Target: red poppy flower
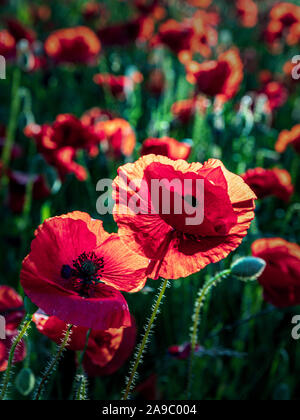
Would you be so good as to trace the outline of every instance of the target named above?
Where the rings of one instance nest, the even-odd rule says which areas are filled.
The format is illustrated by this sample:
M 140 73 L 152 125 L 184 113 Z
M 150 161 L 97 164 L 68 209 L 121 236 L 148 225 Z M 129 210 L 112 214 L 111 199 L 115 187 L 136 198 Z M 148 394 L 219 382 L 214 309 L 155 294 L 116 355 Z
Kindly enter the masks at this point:
M 242 177 L 245 181 L 255 193 L 259 199 L 262 199 L 269 196 L 273 196 L 277 197 L 282 200 L 288 202 L 293 194 L 294 190 L 291 177 L 288 171 L 277 168 L 272 169 L 256 168 L 247 171 Z
M 241 178 L 229 172 L 220 161 L 212 159 L 204 164 L 196 163 L 190 164 L 182 160 L 174 161 L 162 156 L 146 155 L 133 164 L 128 164 L 119 168 L 117 177 L 114 182 L 114 196 L 116 203 L 114 210 L 114 216 L 119 228 L 119 234 L 124 243 L 136 252 L 152 260 L 153 264 L 149 269 L 152 278 L 157 278 L 158 274 L 165 278 L 174 279 L 187 276 L 200 270 L 209 264 L 220 261 L 239 246 L 249 227 L 254 215 L 254 200 L 256 196 Z M 170 197 L 170 211 L 166 211 L 157 200 L 157 193 L 161 193 L 159 197 Z M 162 184 L 153 191 L 153 180 Z M 138 198 L 139 213 L 132 206 Z M 181 204 L 181 208 L 175 210 L 175 200 L 177 205 Z M 188 218 L 188 214 L 196 217 L 192 221 Z
M 35 140 L 37 145 L 38 150 L 44 157 L 47 162 L 57 168 L 59 174 L 62 179 L 69 173 L 74 173 L 79 180 L 85 180 L 87 177 L 86 170 L 81 166 L 75 162 L 78 150 L 85 149 L 92 158 L 97 154 L 98 149 L 98 145 L 103 139 L 96 134 L 93 126 L 86 126 L 81 120 L 70 114 L 59 114 L 52 125 L 46 124 L 42 125 L 32 124 L 26 127 L 24 132 L 26 136 Z
M 258 7 L 256 3 L 252 0 L 237 0 L 236 5 L 238 15 L 240 18 L 242 25 L 248 28 L 253 28 L 251 27 L 257 26 L 256 25 L 258 21 Z
M 48 55 L 58 63 L 82 63 L 87 64 L 93 62 L 99 54 L 101 49 L 101 44 L 95 33 L 90 29 L 84 26 L 74 27 L 75 28 L 62 29 L 54 32 L 49 36 L 45 42 L 45 50 Z
M 101 330 L 130 326 L 130 317 L 127 304 L 124 298 L 118 290 L 134 292 L 143 288 L 146 281 L 145 273 L 146 261 L 132 253 L 123 245 L 118 236 L 114 234 L 110 235 L 104 231 L 102 222 L 98 220 L 93 220 L 87 213 L 76 212 L 58 217 L 51 218 L 38 228 L 35 238 L 32 243 L 30 254 L 24 259 L 21 275 L 21 283 L 26 293 L 33 302 L 49 315 L 55 315 L 65 322 L 79 326 Z
M 0 339 L 0 372 L 5 371 L 7 366 L 8 358 L 10 349 L 12 345 L 14 339 L 18 334 L 17 330 L 25 314 L 22 298 L 9 286 L 1 285 L 0 288 L 0 315 L 4 317 L 6 322 L 5 327 L 5 332 L 6 338 L 3 340 Z M 26 354 L 26 350 L 24 342 L 22 341 L 16 350 L 14 357 L 14 363 L 20 362 L 25 359 Z
M 196 84 L 198 91 L 210 96 L 221 95 L 226 100 L 231 99 L 238 91 L 243 79 L 243 65 L 238 50 L 233 48 L 220 55 L 217 61 L 209 61 L 200 64 L 194 61 L 188 63 L 186 67 L 187 73 L 187 78 L 190 83 Z
M 138 41 L 142 42 L 146 42 L 151 38 L 154 31 L 154 21 L 152 17 L 141 16 L 130 21 L 118 24 L 105 27 L 98 30 L 97 33 L 101 41 L 104 46 L 122 45 L 126 45 L 134 43 Z
M 187 160 L 191 152 L 191 145 L 184 143 L 178 141 L 172 138 L 166 137 L 161 138 L 152 138 L 146 139 L 143 143 L 141 151 L 141 156 L 145 155 L 154 154 L 159 155 L 166 156 L 173 160 L 182 159 Z
M 125 99 L 128 94 L 134 90 L 135 84 L 141 83 L 143 79 L 143 75 L 139 72 L 135 72 L 130 76 L 117 76 L 109 74 L 96 74 L 93 79 L 96 84 L 109 90 L 113 96 L 119 99 Z
M 47 198 L 51 192 L 49 187 L 44 176 L 40 175 L 31 176 L 27 174 L 17 171 L 8 171 L 9 183 L 9 206 L 11 210 L 15 213 L 22 213 L 24 207 L 25 201 L 26 189 L 29 182 L 33 181 L 33 189 L 32 194 L 34 200 L 41 200 Z
M 263 287 L 265 300 L 280 308 L 296 305 L 300 304 L 300 247 L 296 244 L 288 242 L 280 238 L 271 238 L 267 239 L 261 239 L 254 242 L 252 246 L 252 254 L 265 260 L 267 264 L 265 271 L 258 280 Z
M 87 111 L 82 115 L 81 120 L 82 124 L 86 127 L 91 127 L 95 126 L 96 123 L 113 119 L 117 117 L 111 112 L 112 111 L 104 110 L 98 107 L 95 107 Z
M 88 1 L 87 3 L 83 4 L 82 9 L 82 14 L 85 20 L 87 21 L 96 20 L 94 19 L 106 20 L 108 12 L 104 6 L 94 1 Z
M 174 103 L 171 110 L 174 116 L 180 121 L 184 124 L 186 124 L 194 117 L 196 113 L 205 114 L 208 106 L 208 102 L 206 98 L 202 97 L 190 99 L 185 100 L 181 100 Z
M 289 36 L 291 28 L 300 23 L 300 7 L 291 3 L 283 2 L 275 5 L 272 9 L 270 13 L 270 21 L 266 33 L 266 38 L 268 42 L 272 44 L 276 40 L 280 38 L 285 35 Z
M 25 27 L 19 20 L 15 19 L 8 19 L 6 22 L 9 33 L 12 35 L 16 42 L 16 43 L 20 41 L 25 39 L 26 40 L 31 44 L 36 40 L 36 35 L 34 31 L 30 28 Z
M 300 153 L 300 125 L 297 125 L 293 127 L 291 131 L 285 130 L 281 132 L 275 146 L 276 151 L 280 153 L 282 153 L 286 150 L 289 145 L 291 145 L 297 153 Z
M 104 151 L 107 151 L 108 154 L 117 160 L 123 156 L 131 156 L 134 150 L 136 143 L 136 136 L 134 131 L 130 124 L 124 119 L 117 118 L 112 120 L 101 122 L 96 124 L 95 129 L 98 136 L 102 138 L 102 146 Z
M 131 318 L 132 326 L 127 328 L 113 328 L 103 331 L 92 330 L 89 337 L 88 344 L 83 361 L 83 365 L 86 371 L 89 376 L 99 376 L 112 374 L 122 366 L 131 354 L 134 348 L 136 339 L 136 328 L 134 319 Z M 33 318 L 38 330 L 56 343 L 60 344 L 68 325 L 55 316 L 48 316 L 40 312 L 34 314 Z M 83 350 L 85 346 L 88 329 L 74 326 L 68 347 L 68 349 L 75 351 Z
M 16 53 L 16 42 L 13 36 L 6 30 L 1 30 L 0 33 L 0 55 L 4 56 L 7 59 L 14 57 Z
M 261 89 L 260 93 L 266 95 L 268 100 L 266 105 L 267 107 L 267 111 L 271 111 L 275 110 L 279 108 L 286 103 L 286 102 L 288 98 L 288 92 L 285 86 L 281 83 L 273 81 L 265 85 L 263 89 Z
M 216 14 L 207 13 L 204 11 L 198 11 L 192 18 L 179 22 L 173 19 L 168 20 L 160 25 L 157 36 L 152 41 L 152 45 L 155 46 L 161 44 L 165 45 L 171 49 L 175 54 L 179 54 L 179 57 L 184 57 L 183 53 L 187 52 L 191 54 L 198 53 L 207 58 L 211 55 L 211 47 L 216 45 L 218 40 L 218 34 L 214 27 L 218 22 L 218 18 L 216 18 Z M 184 61 L 181 58 L 180 61 Z

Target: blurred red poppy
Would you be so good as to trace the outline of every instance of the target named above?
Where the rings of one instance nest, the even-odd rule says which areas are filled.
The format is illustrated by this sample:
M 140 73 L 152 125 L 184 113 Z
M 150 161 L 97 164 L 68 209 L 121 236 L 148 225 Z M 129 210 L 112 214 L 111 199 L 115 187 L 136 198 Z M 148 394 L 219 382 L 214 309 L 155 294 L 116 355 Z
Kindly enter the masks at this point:
M 280 153 L 282 153 L 286 150 L 289 145 L 291 145 L 297 153 L 300 153 L 300 125 L 297 125 L 293 127 L 291 131 L 285 130 L 281 132 L 275 146 L 276 151 Z
M 265 37 L 268 43 L 273 44 L 277 40 L 284 36 L 289 40 L 290 35 L 291 36 L 292 32 L 296 30 L 300 23 L 300 7 L 294 4 L 286 2 L 282 2 L 273 6 L 270 12 L 270 19 L 269 23 L 265 32 Z
M 160 155 L 165 156 L 173 160 L 182 159 L 187 160 L 191 152 L 191 145 L 186 143 L 177 141 L 176 139 L 167 137 L 162 138 L 152 138 L 146 139 L 143 143 L 141 151 L 141 156 L 151 154 Z
M 280 308 L 296 305 L 300 305 L 300 248 L 297 244 L 288 242 L 280 238 L 269 238 L 255 241 L 252 246 L 252 254 L 257 257 L 264 259 L 267 264 L 265 271 L 258 280 L 263 287 L 265 300 Z
M 86 125 L 76 117 L 70 114 L 59 114 L 52 125 L 46 124 L 43 125 L 31 124 L 25 128 L 24 132 L 26 136 L 35 140 L 37 145 L 38 150 L 44 157 L 47 162 L 57 168 L 59 175 L 63 180 L 68 173 L 74 173 L 77 178 L 82 181 L 87 179 L 86 169 L 75 162 L 78 151 L 82 149 L 87 151 L 91 158 L 98 154 L 98 146 L 102 139 L 95 131 L 93 125 Z
M 134 348 L 136 340 L 136 328 L 134 318 L 131 318 L 131 326 L 127 328 L 122 327 L 117 329 L 113 328 L 103 331 L 92 330 L 89 337 L 88 344 L 85 354 L 83 364 L 85 370 L 89 376 L 99 376 L 112 374 L 120 368 L 126 361 L 131 354 Z M 40 311 L 34 314 L 33 319 L 38 330 L 56 343 L 60 344 L 68 325 L 55 316 L 48 316 Z M 78 351 L 83 350 L 85 347 L 88 328 L 74 326 L 68 347 L 69 350 Z
M 180 360 L 185 360 L 189 358 L 191 353 L 191 343 L 188 342 L 181 345 L 175 345 L 171 346 L 168 348 L 168 352 L 172 357 L 177 359 Z M 200 345 L 196 344 L 195 351 L 196 353 L 201 348 Z
M 102 221 L 91 219 L 87 213 L 74 212 L 59 217 L 55 217 L 47 220 L 37 230 L 31 246 L 31 252 L 24 260 L 21 273 L 21 283 L 28 297 L 39 307 L 49 315 L 55 315 L 65 322 L 79 326 L 101 330 L 130 326 L 130 317 L 127 303 L 119 291 L 136 292 L 144 287 L 146 280 L 145 272 L 148 261 L 133 254 L 124 246 L 117 235 L 104 232 Z
M 16 43 L 22 40 L 27 40 L 31 45 L 36 39 L 36 35 L 34 31 L 30 28 L 25 27 L 19 20 L 15 19 L 7 19 L 6 24 L 7 22 L 7 27 L 9 32 L 13 37 L 15 39 Z
M 13 36 L 6 30 L 1 30 L 0 33 L 0 55 L 4 56 L 7 60 L 15 56 L 16 52 L 16 42 Z
M 124 100 L 130 92 L 134 90 L 135 85 L 143 81 L 143 75 L 139 72 L 135 72 L 130 76 L 117 76 L 110 74 L 96 74 L 93 79 L 96 84 L 102 87 L 104 87 L 110 91 L 112 95 L 118 99 Z
M 134 131 L 130 124 L 125 120 L 120 118 L 116 118 L 116 119 L 100 122 L 95 125 L 95 131 L 97 134 L 97 136 L 102 138 L 102 142 L 101 144 L 104 151 L 108 153 L 108 155 L 115 159 L 119 159 L 123 156 L 131 156 L 134 150 L 136 143 L 136 136 Z
M 229 172 L 220 161 L 212 159 L 204 164 L 196 163 L 189 164 L 183 160 L 173 161 L 163 156 L 147 155 L 132 164 L 128 164 L 119 168 L 117 177 L 114 182 L 114 196 L 116 203 L 114 210 L 114 216 L 119 228 L 119 234 L 122 241 L 134 251 L 152 260 L 152 264 L 149 269 L 151 278 L 161 277 L 173 279 L 187 276 L 200 270 L 209 264 L 220 261 L 239 246 L 247 232 L 251 222 L 254 217 L 255 195 L 242 178 Z M 160 193 L 165 197 L 170 196 L 170 211 L 166 212 L 155 202 L 154 192 Z M 132 196 L 139 198 L 140 210 L 137 215 L 136 209 L 132 209 L 129 203 Z M 185 209 L 180 212 L 174 210 L 175 202 L 184 204 Z M 162 182 L 157 191 L 153 191 L 152 181 Z M 189 180 L 189 189 L 184 186 L 185 180 Z M 187 215 L 192 215 L 196 218 L 191 222 Z M 201 212 L 203 216 L 202 222 L 197 219 Z M 147 189 L 143 188 L 146 183 Z
M 127 22 L 104 27 L 105 28 L 100 28 L 97 32 L 102 44 L 105 46 L 121 45 L 126 45 L 131 44 L 138 41 L 142 42 L 146 42 L 152 37 L 154 30 L 154 21 L 152 17 L 139 16 L 139 17 Z
M 226 101 L 232 98 L 238 91 L 243 79 L 243 65 L 238 50 L 233 48 L 220 55 L 217 61 L 208 61 L 200 64 L 194 61 L 191 62 L 186 65 L 187 77 L 189 82 L 196 85 L 198 91 L 210 96 L 214 96 L 219 95 Z
M 208 107 L 208 100 L 203 97 L 198 97 L 190 99 L 181 100 L 174 103 L 171 110 L 174 116 L 180 121 L 184 124 L 186 124 L 194 117 L 196 113 L 205 114 Z
M 273 111 L 279 108 L 285 104 L 288 98 L 288 92 L 286 88 L 282 83 L 274 81 L 267 83 L 260 91 L 260 93 L 266 95 L 267 99 L 266 108 L 267 106 L 267 111 Z
M 94 62 L 101 50 L 101 44 L 95 33 L 90 29 L 81 25 L 80 27 L 76 27 L 58 30 L 52 33 L 45 42 L 45 51 L 52 59 L 59 63 L 79 63 L 88 64 Z
M 256 3 L 252 0 L 237 0 L 236 4 L 237 12 L 243 26 L 250 28 L 255 27 L 258 21 L 258 7 Z
M 0 285 L 0 315 L 4 316 L 6 324 L 5 325 L 5 333 L 6 337 L 4 340 L 0 339 L 0 372 L 5 371 L 7 366 L 9 352 L 14 339 L 19 334 L 17 330 L 25 314 L 22 297 L 17 294 L 13 288 L 5 285 Z M 23 339 L 15 352 L 14 359 L 14 363 L 21 362 L 26 357 L 26 348 Z
M 255 168 L 247 171 L 242 177 L 245 181 L 255 193 L 259 199 L 262 199 L 269 196 L 274 196 L 284 201 L 288 202 L 293 194 L 294 192 L 294 188 L 292 182 L 291 176 L 288 171 L 281 169 L 277 168 L 269 169 L 259 168 Z

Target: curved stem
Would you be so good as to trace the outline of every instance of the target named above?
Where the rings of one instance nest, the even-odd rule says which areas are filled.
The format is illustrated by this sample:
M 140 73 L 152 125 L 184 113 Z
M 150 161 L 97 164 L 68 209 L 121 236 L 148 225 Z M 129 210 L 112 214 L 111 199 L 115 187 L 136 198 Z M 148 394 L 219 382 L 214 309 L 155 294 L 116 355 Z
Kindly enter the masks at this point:
M 159 308 L 165 292 L 168 285 L 168 280 L 164 280 L 160 287 L 160 291 L 155 304 L 153 308 L 152 314 L 145 328 L 145 333 L 141 343 L 138 348 L 138 351 L 130 373 L 129 378 L 122 400 L 127 400 L 132 390 L 133 385 L 135 376 L 137 372 L 138 367 L 141 360 L 152 328 L 155 320 L 158 313 Z
M 0 396 L 0 400 L 3 400 L 5 397 L 10 378 L 11 370 L 14 358 L 14 354 L 17 347 L 20 342 L 30 326 L 30 325 L 32 321 L 32 315 L 28 316 L 26 316 L 24 323 L 18 335 L 14 340 L 12 346 L 10 350 L 7 367 L 3 381 L 2 389 L 1 392 Z
M 66 333 L 60 346 L 59 347 L 57 352 L 55 356 L 50 363 L 43 376 L 40 382 L 34 398 L 35 400 L 39 400 L 44 386 L 52 372 L 55 367 L 59 361 L 63 352 L 67 346 L 70 338 L 73 326 L 74 325 L 68 325 L 68 327 Z
M 203 306 L 205 300 L 212 287 L 216 286 L 218 282 L 219 282 L 225 277 L 230 274 L 230 270 L 225 270 L 207 281 L 202 289 L 199 290 L 198 296 L 195 302 L 193 318 L 193 323 L 191 329 L 191 334 L 190 338 L 191 344 L 191 348 L 189 366 L 188 374 L 187 397 L 189 399 L 191 395 L 191 389 L 192 385 L 193 373 L 194 355 L 198 339 L 198 330 L 200 322 L 201 316 L 201 309 Z
M 87 332 L 86 336 L 86 340 L 84 348 L 81 353 L 79 357 L 78 367 L 77 371 L 80 372 L 82 371 L 82 365 L 85 354 L 88 347 L 89 338 L 92 331 L 92 329 L 89 329 Z

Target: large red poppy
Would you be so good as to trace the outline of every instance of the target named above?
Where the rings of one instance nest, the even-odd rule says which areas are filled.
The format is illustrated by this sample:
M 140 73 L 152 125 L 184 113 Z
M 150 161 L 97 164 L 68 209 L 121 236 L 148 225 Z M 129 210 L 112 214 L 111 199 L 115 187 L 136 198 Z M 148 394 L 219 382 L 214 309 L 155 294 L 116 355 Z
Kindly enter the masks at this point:
M 300 304 L 300 248 L 297 244 L 288 242 L 281 238 L 269 238 L 255 241 L 252 245 L 252 254 L 257 257 L 264 259 L 267 264 L 264 272 L 258 280 L 263 287 L 265 300 L 278 307 L 286 307 Z
M 244 181 L 248 184 L 255 193 L 259 199 L 262 199 L 269 196 L 273 196 L 277 197 L 282 200 L 288 202 L 293 194 L 294 190 L 291 177 L 288 171 L 281 169 L 277 168 L 269 169 L 260 168 L 256 168 L 247 171 L 243 176 Z
M 198 90 L 198 91 L 210 96 L 221 95 L 224 100 L 230 100 L 238 91 L 243 79 L 243 66 L 238 49 L 233 48 L 221 54 L 216 61 L 209 61 L 201 63 L 194 61 L 189 62 L 186 66 L 187 76 L 188 81 L 196 85 Z
M 190 164 L 182 160 L 174 161 L 162 156 L 146 155 L 133 164 L 128 164 L 119 168 L 117 177 L 114 182 L 114 195 L 116 202 L 114 210 L 114 216 L 119 228 L 119 235 L 124 242 L 136 252 L 153 260 L 150 277 L 155 278 L 159 275 L 165 278 L 175 279 L 181 277 L 185 277 L 202 269 L 208 264 L 218 262 L 239 246 L 249 227 L 251 221 L 254 217 L 254 206 L 255 195 L 242 178 L 229 172 L 220 161 L 212 159 L 204 164 L 196 163 Z M 169 195 L 171 203 L 169 214 L 165 214 L 157 204 L 151 192 L 151 186 L 152 180 L 156 180 L 164 185 L 159 192 L 164 196 Z M 187 214 L 195 214 L 203 206 L 205 220 L 196 225 L 190 225 Z M 184 210 L 179 214 L 174 209 L 175 196 L 177 203 L 184 203 Z M 131 204 L 138 200 L 139 214 Z M 200 193 L 199 188 L 200 180 L 204 187 L 204 196 Z M 184 180 L 189 180 L 190 188 L 183 188 Z M 168 185 L 168 182 L 178 180 L 176 185 Z
M 11 348 L 14 338 L 17 336 L 18 332 L 17 330 L 25 314 L 22 298 L 11 287 L 4 285 L 0 285 L 0 315 L 5 317 L 5 332 L 6 338 L 3 340 L 0 339 L 0 372 L 6 370 L 10 348 Z M 26 353 L 26 349 L 25 345 L 22 340 L 17 348 L 14 357 L 14 363 L 24 360 Z
M 28 297 L 48 315 L 53 315 L 70 324 L 100 330 L 130 325 L 130 317 L 127 303 L 119 291 L 134 292 L 143 288 L 146 281 L 145 272 L 148 261 L 133 254 L 122 243 L 116 234 L 109 235 L 104 229 L 101 221 L 91 219 L 87 213 L 74 212 L 69 214 L 49 219 L 36 230 L 36 236 L 31 245 L 31 253 L 24 259 L 21 275 L 21 283 Z
M 136 340 L 136 328 L 134 319 L 131 318 L 132 324 L 129 328 L 113 328 L 103 331 L 92 330 L 89 337 L 88 343 L 83 362 L 84 368 L 89 376 L 99 376 L 112 374 L 122 366 L 131 354 L 134 348 Z M 55 316 L 48 316 L 40 312 L 35 313 L 33 318 L 38 330 L 56 343 L 60 344 L 68 325 Z M 88 329 L 74 326 L 68 347 L 69 350 L 78 351 L 85 349 L 86 339 Z

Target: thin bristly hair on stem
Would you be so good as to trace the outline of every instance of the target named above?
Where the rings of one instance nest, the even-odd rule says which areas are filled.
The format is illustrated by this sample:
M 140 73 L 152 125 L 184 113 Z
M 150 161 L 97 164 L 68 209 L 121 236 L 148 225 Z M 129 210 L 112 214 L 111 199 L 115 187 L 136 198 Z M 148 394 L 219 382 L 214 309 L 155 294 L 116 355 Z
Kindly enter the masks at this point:
M 75 377 L 75 385 L 74 400 L 88 400 L 88 381 L 86 376 L 85 373 L 81 373 Z
M 31 324 L 32 320 L 32 315 L 27 315 L 21 327 L 20 328 L 18 335 L 13 339 L 12 344 L 9 355 L 7 367 L 2 381 L 0 392 L 0 400 L 1 400 L 5 399 L 7 392 L 11 385 L 10 377 L 13 370 L 13 364 L 15 352 L 20 344 L 21 346 L 21 341 L 27 334 Z
M 155 324 L 156 317 L 160 312 L 159 308 L 164 298 L 164 294 L 166 290 L 170 285 L 168 280 L 164 280 L 161 284 L 155 302 L 152 306 L 152 313 L 145 325 L 144 330 L 145 333 L 140 344 L 138 346 L 131 364 L 130 372 L 128 377 L 126 377 L 126 387 L 123 395 L 122 400 L 127 400 L 130 395 L 138 377 L 137 370 L 140 364 L 143 360 L 143 355 L 148 345 L 149 339 L 151 336 L 153 328 Z
M 65 333 L 60 346 L 58 346 L 57 351 L 53 356 L 49 362 L 48 365 L 45 370 L 44 373 L 38 382 L 35 394 L 33 399 L 38 401 L 41 397 L 45 387 L 52 375 L 56 369 L 58 363 L 64 351 L 67 347 L 70 341 L 72 332 L 73 325 L 68 325 L 68 327 Z
M 231 270 L 225 270 L 218 274 L 214 277 L 208 280 L 204 285 L 199 291 L 195 303 L 194 310 L 192 318 L 192 325 L 190 329 L 190 341 L 191 345 L 189 365 L 188 371 L 187 390 L 187 399 L 190 399 L 191 395 L 191 391 L 193 379 L 193 370 L 195 351 L 198 339 L 198 332 L 199 326 L 201 319 L 201 310 L 205 302 L 206 298 L 213 287 L 216 287 L 218 283 L 219 283 L 230 275 Z

